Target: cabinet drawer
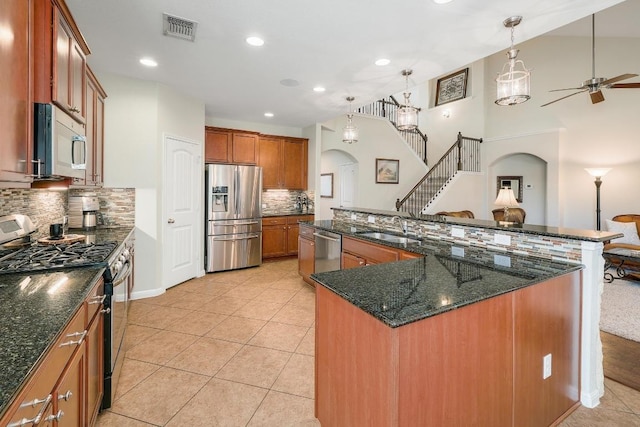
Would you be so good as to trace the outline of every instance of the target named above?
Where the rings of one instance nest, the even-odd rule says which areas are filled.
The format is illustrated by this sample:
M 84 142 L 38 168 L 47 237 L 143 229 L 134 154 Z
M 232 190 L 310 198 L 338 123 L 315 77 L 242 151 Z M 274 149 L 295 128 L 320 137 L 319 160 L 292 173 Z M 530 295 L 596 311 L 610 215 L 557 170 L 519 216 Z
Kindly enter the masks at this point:
M 88 325 L 99 310 L 102 309 L 105 297 L 104 288 L 104 283 L 102 277 L 97 284 L 94 286 L 85 300 L 87 307 L 87 317 L 85 321 L 85 325 Z
M 315 229 L 314 228 L 309 226 L 301 225 L 299 231 L 299 235 L 300 237 L 308 239 L 313 240 L 314 238 L 313 234 Z
M 263 226 L 276 225 L 286 225 L 287 221 L 287 217 L 270 217 L 266 218 L 262 219 Z
M 313 221 L 315 216 L 311 215 L 297 215 L 295 216 L 290 216 L 287 218 L 287 222 L 289 225 L 293 225 L 298 223 L 300 222 Z
M 378 263 L 382 263 L 396 261 L 399 259 L 398 251 L 393 249 L 389 249 L 383 246 L 358 240 L 346 237 L 343 240 L 343 251 L 349 252 L 364 258 L 368 261 L 377 261 Z
M 46 358 L 47 362 L 46 369 L 59 374 L 67 363 L 78 346 L 83 344 L 87 333 L 86 326 L 86 306 L 83 304 L 69 323 L 60 336 L 53 345 Z

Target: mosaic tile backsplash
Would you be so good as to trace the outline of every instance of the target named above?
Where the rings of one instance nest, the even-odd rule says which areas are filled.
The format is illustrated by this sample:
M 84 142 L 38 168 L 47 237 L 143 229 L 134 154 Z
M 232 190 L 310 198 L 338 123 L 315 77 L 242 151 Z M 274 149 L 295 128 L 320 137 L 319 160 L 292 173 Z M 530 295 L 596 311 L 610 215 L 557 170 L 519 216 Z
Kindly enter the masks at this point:
M 89 190 L 83 189 L 59 190 L 37 189 L 0 189 L 0 216 L 15 214 L 28 215 L 38 228 L 35 238 L 41 238 L 49 236 L 49 224 L 62 222 L 63 215 L 67 215 L 68 195 L 92 195 L 97 196 L 100 202 L 100 211 L 104 220 L 104 225 L 130 227 L 135 226 L 135 189 L 98 188 Z
M 262 211 L 263 215 L 269 215 L 290 212 L 294 212 L 297 196 L 302 198 L 306 195 L 308 202 L 308 211 L 313 211 L 314 191 L 262 191 L 262 202 L 263 206 Z
M 501 252 L 511 252 L 521 255 L 526 255 L 558 261 L 576 263 L 580 263 L 582 258 L 582 249 L 581 242 L 577 240 L 504 231 L 499 232 L 510 236 L 510 246 L 499 246 L 494 243 L 495 230 L 479 227 L 463 226 L 465 233 L 464 238 L 455 238 L 451 236 L 451 224 L 407 219 L 409 233 L 414 234 L 422 238 L 437 240 L 465 246 L 471 246 Z M 333 208 L 334 219 L 364 225 L 371 225 L 368 221 L 369 214 L 359 213 Z M 399 221 L 394 221 L 392 216 L 384 215 L 374 215 L 376 219 L 376 225 L 391 230 L 402 232 Z M 351 218 L 355 213 L 355 219 Z

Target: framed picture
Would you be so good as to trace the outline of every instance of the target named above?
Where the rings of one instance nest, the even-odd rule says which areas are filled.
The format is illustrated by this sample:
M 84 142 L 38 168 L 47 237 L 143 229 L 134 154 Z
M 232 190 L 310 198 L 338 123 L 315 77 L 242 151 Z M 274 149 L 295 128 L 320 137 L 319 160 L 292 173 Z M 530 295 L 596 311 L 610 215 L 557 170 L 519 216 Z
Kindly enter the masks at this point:
M 376 158 L 376 183 L 391 184 L 398 184 L 399 180 L 399 160 L 389 159 L 384 159 Z
M 497 176 L 497 195 L 501 188 L 511 188 L 513 191 L 516 198 L 517 202 L 522 203 L 523 199 L 523 189 L 522 184 L 523 176 Z
M 437 106 L 465 98 L 466 94 L 468 72 L 468 68 L 464 69 L 441 78 L 437 80 L 436 97 L 435 105 Z
M 320 198 L 333 198 L 333 173 L 324 173 L 320 175 Z

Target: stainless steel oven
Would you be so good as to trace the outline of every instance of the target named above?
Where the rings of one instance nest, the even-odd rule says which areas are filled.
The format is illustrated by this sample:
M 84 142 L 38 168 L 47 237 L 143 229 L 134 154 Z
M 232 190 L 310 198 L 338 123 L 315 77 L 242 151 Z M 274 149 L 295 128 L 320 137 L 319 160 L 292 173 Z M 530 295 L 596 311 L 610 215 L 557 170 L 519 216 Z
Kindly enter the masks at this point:
M 127 238 L 109 259 L 109 266 L 105 272 L 105 293 L 107 297 L 105 301 L 106 313 L 104 328 L 104 346 L 105 350 L 104 367 L 104 393 L 102 405 L 102 409 L 110 408 L 114 398 L 121 369 L 124 358 L 125 349 L 124 345 L 130 297 L 133 286 L 134 258 L 134 248 L 133 239 Z

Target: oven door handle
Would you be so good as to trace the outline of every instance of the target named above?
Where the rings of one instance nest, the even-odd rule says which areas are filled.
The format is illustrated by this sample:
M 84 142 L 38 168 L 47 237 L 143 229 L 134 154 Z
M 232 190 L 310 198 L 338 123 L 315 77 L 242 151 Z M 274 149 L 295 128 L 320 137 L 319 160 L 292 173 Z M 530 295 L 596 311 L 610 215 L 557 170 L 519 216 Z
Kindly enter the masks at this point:
M 254 235 L 250 235 L 239 237 L 219 237 L 211 236 L 212 240 L 217 241 L 233 241 L 246 240 L 255 239 L 259 237 L 259 235 L 255 234 Z
M 131 264 L 128 260 L 125 264 L 126 268 L 120 272 L 118 274 L 114 280 L 113 281 L 113 287 L 119 286 L 122 283 L 127 279 L 131 272 Z

